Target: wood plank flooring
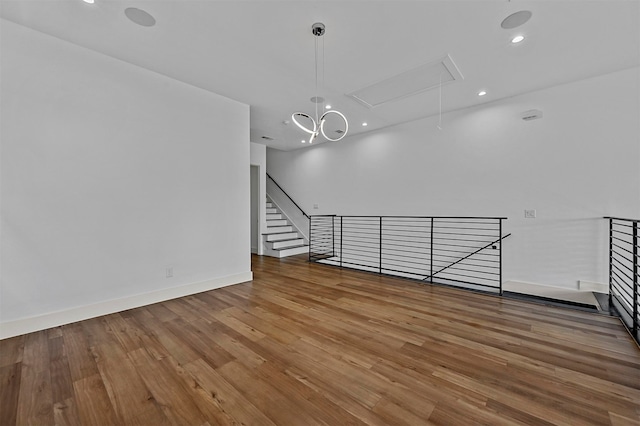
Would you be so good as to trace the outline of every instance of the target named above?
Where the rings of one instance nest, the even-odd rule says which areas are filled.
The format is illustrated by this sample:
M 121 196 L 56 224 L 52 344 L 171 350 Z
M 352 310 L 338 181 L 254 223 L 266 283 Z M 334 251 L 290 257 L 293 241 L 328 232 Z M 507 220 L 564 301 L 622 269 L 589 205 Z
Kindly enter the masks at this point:
M 254 281 L 0 341 L 0 425 L 307 425 L 594 425 L 640 425 L 640 351 L 617 319 L 597 314 L 556 308 L 308 263 L 304 256 L 282 259 L 253 256 Z

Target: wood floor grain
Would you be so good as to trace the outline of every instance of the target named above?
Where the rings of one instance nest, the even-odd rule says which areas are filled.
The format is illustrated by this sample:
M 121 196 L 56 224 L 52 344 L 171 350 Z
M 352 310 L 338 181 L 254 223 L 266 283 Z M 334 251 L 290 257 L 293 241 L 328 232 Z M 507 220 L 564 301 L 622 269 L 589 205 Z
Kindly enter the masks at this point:
M 640 425 L 640 350 L 616 318 L 585 312 L 546 306 L 309 263 L 304 256 L 282 259 L 253 256 L 254 281 L 0 341 L 0 425 L 431 425 Z

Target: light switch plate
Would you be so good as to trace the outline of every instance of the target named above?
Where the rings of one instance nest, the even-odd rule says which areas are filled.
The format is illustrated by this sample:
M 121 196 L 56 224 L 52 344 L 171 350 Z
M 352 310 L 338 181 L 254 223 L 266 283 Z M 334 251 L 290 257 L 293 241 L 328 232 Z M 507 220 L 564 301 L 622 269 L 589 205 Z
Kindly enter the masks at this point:
M 536 211 L 535 209 L 531 209 L 529 210 L 524 210 L 524 217 L 527 218 L 536 218 Z

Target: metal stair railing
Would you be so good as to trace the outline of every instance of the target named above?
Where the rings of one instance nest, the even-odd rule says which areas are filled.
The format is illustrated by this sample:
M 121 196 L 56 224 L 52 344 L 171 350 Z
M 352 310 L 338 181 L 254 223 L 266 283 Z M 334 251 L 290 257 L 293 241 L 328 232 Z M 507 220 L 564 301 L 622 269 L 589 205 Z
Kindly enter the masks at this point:
M 504 217 L 383 216 L 356 216 L 314 215 L 310 218 L 309 232 L 310 238 L 309 261 L 431 282 L 493 292 L 502 293 L 502 241 L 511 234 L 502 235 Z
M 609 222 L 609 306 L 611 310 L 617 313 L 635 340 L 640 344 L 640 236 L 638 228 L 640 227 L 640 219 L 630 219 L 615 217 L 605 217 Z

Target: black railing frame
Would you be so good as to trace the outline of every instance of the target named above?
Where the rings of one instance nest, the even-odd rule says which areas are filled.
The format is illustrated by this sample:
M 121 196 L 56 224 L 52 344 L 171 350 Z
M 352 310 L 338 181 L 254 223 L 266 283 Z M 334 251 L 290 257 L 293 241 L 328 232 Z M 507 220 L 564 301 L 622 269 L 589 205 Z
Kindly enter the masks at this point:
M 429 276 L 421 281 L 426 281 L 435 284 L 433 280 L 437 273 L 470 257 L 490 247 L 499 249 L 499 263 L 497 272 L 498 278 L 498 286 L 492 286 L 460 280 L 457 282 L 482 287 L 490 287 L 498 290 L 499 294 L 503 296 L 502 241 L 512 234 L 502 235 L 503 227 L 503 221 L 507 217 L 447 216 L 391 216 L 369 215 L 348 216 L 328 215 L 311 215 L 309 222 L 309 234 L 310 238 L 309 251 L 309 261 L 316 261 L 330 257 L 336 257 L 336 219 L 340 219 L 339 247 L 338 264 L 339 268 L 348 267 L 343 264 L 343 237 L 344 233 L 343 218 L 355 217 L 360 218 L 378 219 L 377 224 L 379 232 L 378 241 L 378 261 L 377 274 L 382 275 L 400 276 L 383 272 L 391 269 L 383 267 L 383 218 L 404 218 L 429 219 L 429 256 Z M 434 273 L 434 222 L 437 219 L 484 220 L 496 220 L 498 225 L 498 234 L 499 238 L 454 262 Z M 327 256 L 328 251 L 317 253 L 312 253 L 313 248 L 312 239 L 313 232 L 312 223 L 312 218 L 331 218 L 331 256 Z M 450 282 L 455 281 L 448 278 L 444 279 Z
M 628 329 L 633 338 L 640 344 L 640 322 L 638 318 L 639 314 L 640 304 L 638 300 L 640 291 L 639 277 L 640 275 L 640 255 L 638 251 L 640 243 L 638 229 L 640 220 L 616 217 L 603 217 L 609 221 L 609 306 L 611 310 L 618 314 L 622 322 Z M 627 324 L 625 320 L 626 316 L 629 312 L 622 312 L 626 309 L 623 304 L 614 293 L 614 275 L 613 266 L 616 252 L 614 249 L 614 225 L 614 221 L 627 222 L 631 224 L 622 226 L 631 226 L 631 262 L 632 266 L 631 271 L 632 276 L 629 283 L 624 283 L 631 286 L 631 296 L 632 300 L 631 313 L 631 324 Z M 616 303 L 621 304 L 622 310 L 616 307 Z M 616 286 L 620 287 L 619 282 Z

